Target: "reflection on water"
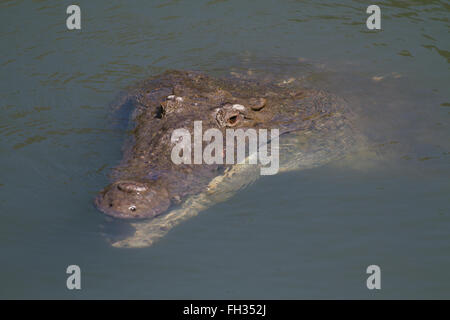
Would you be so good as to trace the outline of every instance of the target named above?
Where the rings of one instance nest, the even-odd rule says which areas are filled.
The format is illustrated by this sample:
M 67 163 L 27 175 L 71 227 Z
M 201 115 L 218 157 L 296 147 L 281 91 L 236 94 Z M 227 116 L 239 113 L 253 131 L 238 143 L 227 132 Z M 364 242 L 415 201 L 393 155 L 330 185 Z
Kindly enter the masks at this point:
M 96 298 L 349 298 L 449 298 L 450 284 L 446 271 L 450 266 L 449 249 L 450 212 L 449 207 L 449 53 L 448 49 L 449 7 L 444 1 L 384 1 L 381 5 L 383 30 L 374 32 L 365 28 L 365 1 L 287 1 L 283 3 L 234 1 L 137 1 L 79 2 L 82 12 L 82 31 L 68 31 L 65 27 L 65 3 L 50 1 L 0 1 L 1 45 L 0 71 L 2 82 L 0 90 L 0 240 L 2 252 L 1 297 L 29 298 L 44 297 L 69 298 L 75 296 L 65 288 L 65 268 L 75 262 L 83 271 L 83 290 L 75 297 Z M 202 70 L 215 75 L 249 72 L 304 78 L 309 84 L 326 88 L 344 97 L 359 116 L 358 126 L 368 138 L 368 149 L 325 167 L 264 178 L 225 202 L 217 205 L 173 230 L 153 248 L 134 250 L 111 248 L 103 235 L 121 237 L 133 232 L 128 223 L 107 219 L 91 206 L 95 193 L 107 183 L 109 169 L 120 161 L 122 144 L 126 136 L 126 125 L 114 125 L 109 106 L 128 85 L 168 69 Z M 374 293 L 365 289 L 365 268 L 371 264 L 379 264 L 383 274 L 382 291 Z

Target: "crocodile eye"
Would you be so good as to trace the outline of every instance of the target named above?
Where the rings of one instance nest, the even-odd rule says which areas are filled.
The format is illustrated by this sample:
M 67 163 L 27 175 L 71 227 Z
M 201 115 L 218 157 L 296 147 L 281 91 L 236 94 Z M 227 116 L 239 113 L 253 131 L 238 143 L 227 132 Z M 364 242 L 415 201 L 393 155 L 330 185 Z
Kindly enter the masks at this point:
M 136 206 L 132 205 L 134 206 L 130 206 L 129 209 L 129 210 L 133 212 L 136 211 Z
M 227 112 L 225 115 L 225 122 L 227 127 L 233 127 L 239 124 L 243 118 L 243 116 L 238 112 Z
M 238 116 L 237 118 L 237 115 L 235 115 L 230 117 L 227 120 L 227 124 L 233 126 L 235 124 L 236 124 Z

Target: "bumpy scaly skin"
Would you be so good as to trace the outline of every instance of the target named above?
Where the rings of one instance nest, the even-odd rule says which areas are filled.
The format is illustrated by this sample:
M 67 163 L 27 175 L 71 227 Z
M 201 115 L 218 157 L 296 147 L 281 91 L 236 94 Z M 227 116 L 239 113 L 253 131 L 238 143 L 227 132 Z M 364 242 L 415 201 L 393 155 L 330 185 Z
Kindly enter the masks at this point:
M 183 128 L 192 133 L 194 121 L 202 121 L 203 130 L 214 128 L 221 130 L 224 136 L 226 128 L 280 129 L 280 171 L 314 167 L 341 157 L 355 145 L 356 135 L 351 125 L 353 116 L 342 100 L 324 91 L 301 88 L 296 81 L 285 83 L 237 79 L 217 79 L 197 72 L 171 71 L 143 82 L 129 94 L 124 104 L 131 103 L 135 106 L 133 139 L 126 151 L 121 165 L 113 171 L 114 182 L 99 193 L 95 201 L 98 208 L 105 213 L 119 218 L 154 218 L 143 223 L 133 223 L 137 229 L 136 236 L 114 244 L 118 246 L 146 246 L 152 243 L 180 221 L 228 197 L 257 177 L 259 173 L 255 165 L 175 165 L 171 159 L 171 152 L 174 145 L 170 140 L 173 130 Z M 169 208 L 177 204 L 177 208 L 164 215 Z

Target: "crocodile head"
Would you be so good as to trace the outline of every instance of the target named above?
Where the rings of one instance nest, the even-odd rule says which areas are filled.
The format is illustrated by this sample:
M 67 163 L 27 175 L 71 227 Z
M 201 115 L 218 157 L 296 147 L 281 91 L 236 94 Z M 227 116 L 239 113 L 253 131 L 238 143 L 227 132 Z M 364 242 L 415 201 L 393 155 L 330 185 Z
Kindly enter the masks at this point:
M 267 88 L 262 88 L 253 84 L 239 83 L 215 79 L 200 73 L 172 71 L 144 82 L 128 95 L 128 102 L 132 102 L 135 108 L 133 119 L 135 124 L 132 134 L 132 140 L 127 147 L 121 164 L 113 172 L 113 182 L 101 191 L 95 199 L 95 206 L 105 214 L 120 218 L 150 218 L 165 212 L 171 205 L 179 203 L 188 195 L 201 192 L 213 178 L 223 172 L 226 165 L 217 163 L 209 164 L 195 164 L 192 155 L 191 163 L 174 163 L 171 152 L 183 137 L 173 137 L 174 130 L 181 129 L 189 133 L 193 151 L 196 143 L 200 143 L 203 148 L 209 141 L 195 140 L 194 133 L 194 122 L 201 121 L 203 131 L 214 128 L 220 131 L 224 136 L 227 128 L 241 129 L 256 128 L 268 128 L 270 121 L 279 115 L 278 111 L 267 107 L 269 98 L 264 97 Z M 214 151 L 226 153 L 225 143 L 222 150 Z

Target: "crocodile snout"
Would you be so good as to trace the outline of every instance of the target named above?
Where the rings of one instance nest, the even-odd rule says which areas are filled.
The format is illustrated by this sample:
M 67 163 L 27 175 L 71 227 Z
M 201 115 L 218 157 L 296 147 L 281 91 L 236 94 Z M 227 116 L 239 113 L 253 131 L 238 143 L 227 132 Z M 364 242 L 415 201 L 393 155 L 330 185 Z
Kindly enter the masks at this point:
M 117 218 L 134 219 L 149 218 L 157 216 L 168 209 L 170 204 L 169 194 L 165 188 L 154 182 L 132 181 L 119 181 L 109 185 L 99 193 L 95 200 L 95 204 L 99 210 L 106 214 Z

